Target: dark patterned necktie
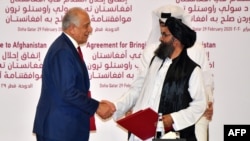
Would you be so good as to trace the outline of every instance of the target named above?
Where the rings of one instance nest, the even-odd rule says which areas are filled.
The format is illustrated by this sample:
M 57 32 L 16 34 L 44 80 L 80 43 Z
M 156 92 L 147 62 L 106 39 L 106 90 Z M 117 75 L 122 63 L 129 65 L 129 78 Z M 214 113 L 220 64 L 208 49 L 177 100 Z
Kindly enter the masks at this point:
M 82 61 L 84 62 L 83 56 L 80 46 L 77 47 L 78 53 Z

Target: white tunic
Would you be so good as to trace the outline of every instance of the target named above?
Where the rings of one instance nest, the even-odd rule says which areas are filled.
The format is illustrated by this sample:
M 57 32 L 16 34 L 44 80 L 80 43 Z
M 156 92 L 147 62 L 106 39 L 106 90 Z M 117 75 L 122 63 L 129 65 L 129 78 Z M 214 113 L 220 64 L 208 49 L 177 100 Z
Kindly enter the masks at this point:
M 124 116 L 124 115 L 129 109 L 133 108 L 133 112 L 135 112 L 149 107 L 157 112 L 164 80 L 169 67 L 173 61 L 170 59 L 166 59 L 164 63 L 157 57 L 156 57 L 148 70 L 147 68 L 152 57 L 146 56 L 145 64 L 142 63 L 144 67 L 139 73 L 137 78 L 134 82 L 129 90 L 119 99 L 115 103 L 117 111 L 113 115 L 114 119 L 116 120 Z M 187 108 L 171 114 L 174 121 L 173 128 L 176 130 L 180 130 L 192 125 L 199 119 L 205 110 L 207 102 L 201 69 L 197 66 L 192 73 L 189 82 L 189 86 L 188 90 L 193 100 Z M 132 134 L 129 141 L 140 141 L 142 140 Z M 152 138 L 145 140 L 148 141 L 152 141 Z M 152 54 L 154 52 L 151 50 Z M 160 68 L 161 64 L 163 66 Z

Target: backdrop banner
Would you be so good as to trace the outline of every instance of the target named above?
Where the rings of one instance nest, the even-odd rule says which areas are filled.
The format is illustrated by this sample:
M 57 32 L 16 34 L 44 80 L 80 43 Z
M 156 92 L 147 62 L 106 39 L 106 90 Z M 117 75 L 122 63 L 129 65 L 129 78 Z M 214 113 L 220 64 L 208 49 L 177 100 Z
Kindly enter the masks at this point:
M 209 127 L 209 141 L 222 141 L 224 136 L 223 131 L 224 124 L 239 124 L 243 125 L 250 124 L 250 112 L 245 108 L 250 107 L 250 90 L 248 89 L 250 82 L 250 67 L 248 66 L 250 58 L 249 52 L 250 22 L 250 0 L 0 0 L 0 7 L 1 11 L 0 22 L 0 109 L 1 113 L 0 120 L 0 141 L 36 141 L 35 135 L 32 132 L 34 117 L 38 99 L 40 95 L 43 60 L 50 45 L 61 32 L 61 23 L 63 15 L 69 8 L 77 6 L 86 9 L 90 16 L 93 32 L 88 41 L 82 48 L 82 52 L 89 71 L 89 75 L 91 82 L 91 89 L 92 97 L 98 100 L 106 99 L 112 101 L 116 100 L 129 88 L 137 76 L 139 60 L 146 45 L 147 39 L 151 30 L 152 16 L 152 11 L 161 6 L 169 4 L 174 4 L 183 7 L 185 11 L 191 15 L 191 22 L 192 28 L 197 32 L 198 38 L 198 42 L 202 43 L 205 49 L 210 68 L 213 74 L 215 84 L 214 95 L 214 115 Z M 127 132 L 111 119 L 103 121 L 95 114 L 96 126 L 97 130 L 90 133 L 90 141 L 127 141 Z

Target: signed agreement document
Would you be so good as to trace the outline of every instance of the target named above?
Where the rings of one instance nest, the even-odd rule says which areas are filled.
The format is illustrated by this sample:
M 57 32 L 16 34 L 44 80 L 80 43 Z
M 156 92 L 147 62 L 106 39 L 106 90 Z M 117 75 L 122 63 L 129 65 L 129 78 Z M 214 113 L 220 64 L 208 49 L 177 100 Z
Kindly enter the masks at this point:
M 141 110 L 117 121 L 118 124 L 141 139 L 144 140 L 145 140 L 154 136 L 155 134 L 156 129 L 156 125 L 158 118 L 158 113 L 157 113 L 150 108 L 146 108 L 148 109 Z

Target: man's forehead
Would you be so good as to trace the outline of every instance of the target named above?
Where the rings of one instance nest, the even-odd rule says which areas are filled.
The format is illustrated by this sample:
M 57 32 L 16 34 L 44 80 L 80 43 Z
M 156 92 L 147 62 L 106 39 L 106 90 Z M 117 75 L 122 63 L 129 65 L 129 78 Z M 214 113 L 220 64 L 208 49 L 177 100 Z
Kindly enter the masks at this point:
M 170 32 L 168 28 L 169 27 L 163 26 L 161 26 L 160 29 L 161 33 L 169 33 Z

